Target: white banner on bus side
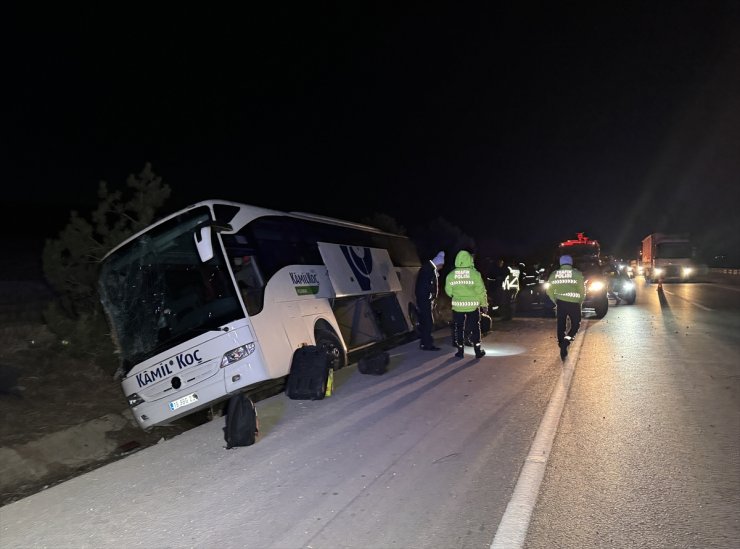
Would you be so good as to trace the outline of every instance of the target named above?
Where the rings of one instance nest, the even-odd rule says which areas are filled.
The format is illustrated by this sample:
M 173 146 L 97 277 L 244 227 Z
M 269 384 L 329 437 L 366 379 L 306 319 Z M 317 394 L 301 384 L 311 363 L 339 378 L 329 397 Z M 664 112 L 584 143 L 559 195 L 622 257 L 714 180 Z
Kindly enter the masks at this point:
M 401 285 L 387 251 L 383 249 L 318 242 L 320 252 L 327 269 L 336 297 L 393 292 L 401 291 Z

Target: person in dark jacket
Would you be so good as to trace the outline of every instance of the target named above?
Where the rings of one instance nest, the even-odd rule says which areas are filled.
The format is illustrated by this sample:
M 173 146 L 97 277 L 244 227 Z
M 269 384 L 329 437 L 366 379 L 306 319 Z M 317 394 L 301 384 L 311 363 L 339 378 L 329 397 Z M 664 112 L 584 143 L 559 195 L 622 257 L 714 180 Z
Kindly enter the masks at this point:
M 432 335 L 432 331 L 434 323 L 433 314 L 433 306 L 438 296 L 439 288 L 439 270 L 443 267 L 445 254 L 444 251 L 440 251 L 433 259 L 423 263 L 418 273 L 416 282 L 415 291 L 416 302 L 419 315 L 420 349 L 424 350 L 433 351 L 441 350 L 434 343 Z

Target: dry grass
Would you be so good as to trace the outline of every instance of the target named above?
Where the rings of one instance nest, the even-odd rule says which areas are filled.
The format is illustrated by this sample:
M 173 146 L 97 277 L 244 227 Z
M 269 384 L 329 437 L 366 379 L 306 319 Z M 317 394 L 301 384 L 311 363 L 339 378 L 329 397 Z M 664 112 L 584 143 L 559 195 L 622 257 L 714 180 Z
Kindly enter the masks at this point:
M 28 324 L 0 325 L 0 364 L 18 374 L 19 394 L 0 394 L 0 414 L 5 419 L 0 424 L 0 446 L 14 445 L 38 438 L 43 435 L 102 416 L 107 413 L 120 413 L 127 407 L 119 384 L 93 364 L 84 363 L 69 356 L 43 324 Z

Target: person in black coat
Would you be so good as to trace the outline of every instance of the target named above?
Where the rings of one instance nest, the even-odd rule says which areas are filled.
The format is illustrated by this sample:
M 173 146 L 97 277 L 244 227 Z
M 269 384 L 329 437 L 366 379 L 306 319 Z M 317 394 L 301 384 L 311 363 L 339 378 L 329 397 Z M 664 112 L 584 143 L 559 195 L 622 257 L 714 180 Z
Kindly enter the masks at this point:
M 423 350 L 435 351 L 441 349 L 435 346 L 432 331 L 434 323 L 433 316 L 433 309 L 434 303 L 438 296 L 439 288 L 439 271 L 444 264 L 444 252 L 440 251 L 433 259 L 423 262 L 417 276 L 415 291 L 416 303 L 419 315 L 420 348 Z

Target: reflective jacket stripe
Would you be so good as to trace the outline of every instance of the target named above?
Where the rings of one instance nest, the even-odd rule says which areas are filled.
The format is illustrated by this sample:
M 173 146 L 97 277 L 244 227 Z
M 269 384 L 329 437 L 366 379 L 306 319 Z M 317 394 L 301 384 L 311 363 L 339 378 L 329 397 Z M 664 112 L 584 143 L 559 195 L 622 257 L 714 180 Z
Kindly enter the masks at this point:
M 476 307 L 480 306 L 480 302 L 476 301 L 464 301 L 452 300 L 452 306 L 455 307 Z

